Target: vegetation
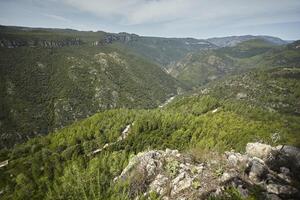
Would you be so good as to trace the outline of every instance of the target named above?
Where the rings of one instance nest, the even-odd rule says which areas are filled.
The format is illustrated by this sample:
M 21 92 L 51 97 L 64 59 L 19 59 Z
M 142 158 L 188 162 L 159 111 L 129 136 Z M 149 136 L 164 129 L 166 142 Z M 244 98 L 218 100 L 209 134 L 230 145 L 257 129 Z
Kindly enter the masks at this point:
M 143 174 L 132 173 L 128 181 L 114 181 L 120 174 L 132 156 L 149 149 L 174 149 L 193 154 L 195 159 L 209 159 L 207 152 L 221 152 L 232 149 L 243 151 L 247 143 L 259 141 L 273 145 L 286 144 L 300 147 L 300 114 L 299 51 L 296 43 L 283 47 L 274 46 L 268 42 L 257 40 L 247 41 L 236 46 L 211 50 L 212 46 L 206 51 L 202 51 L 204 47 L 193 48 L 183 44 L 201 41 L 190 39 L 181 39 L 141 38 L 130 43 L 126 38 L 121 42 L 122 34 L 86 33 L 71 30 L 25 29 L 21 31 L 17 28 L 8 29 L 0 27 L 2 37 L 12 40 L 18 39 L 17 44 L 27 44 L 14 48 L 0 47 L 1 56 L 0 65 L 0 136 L 1 146 L 9 146 L 33 136 L 26 142 L 16 145 L 12 149 L 0 148 L 0 162 L 8 160 L 8 165 L 0 167 L 0 191 L 1 199 L 101 199 L 131 199 L 136 196 L 142 196 L 145 189 Z M 166 64 L 175 57 L 198 50 L 202 52 L 187 54 L 186 64 L 179 64 L 170 72 L 184 83 L 180 82 L 167 74 L 157 65 L 151 62 Z M 29 42 L 42 40 L 58 42 L 75 39 L 80 41 L 80 45 L 71 44 L 58 47 L 28 46 Z M 177 97 L 170 103 L 160 108 L 155 108 L 166 99 L 187 88 L 185 84 L 199 89 Z M 178 172 L 178 162 L 172 160 L 164 166 L 170 176 L 175 176 Z M 229 188 L 221 199 L 241 199 L 240 194 L 233 188 Z M 122 133 L 130 125 L 128 136 L 122 140 L 118 140 Z M 171 49 L 168 53 L 154 59 L 164 48 Z M 200 188 L 202 184 L 201 180 L 197 180 L 191 185 L 195 188 Z M 259 194 L 259 189 L 254 188 L 252 194 L 254 200 Z M 223 76 L 250 70 L 250 72 L 228 77 Z M 217 176 L 221 176 L 224 170 L 220 168 L 215 171 Z M 159 199 L 156 193 L 150 193 L 150 199 Z M 176 46 L 185 46 L 184 50 L 176 51 Z M 211 82 L 203 88 L 197 88 L 207 82 Z M 154 46 L 156 50 L 146 50 Z M 100 40 L 100 45 L 93 43 Z M 254 66 L 262 69 L 253 70 Z
M 217 98 L 228 99 L 240 102 L 253 104 L 267 109 L 272 112 L 277 111 L 299 116 L 300 112 L 300 106 L 299 102 L 300 96 L 300 68 L 290 67 L 292 68 L 278 68 L 267 70 L 252 70 L 251 72 L 222 79 L 208 84 L 202 91 Z
M 106 109 L 117 108 L 150 108 L 157 107 L 169 97 L 175 95 L 180 89 L 185 87 L 173 78 L 165 73 L 160 67 L 152 63 L 118 48 L 107 45 L 99 46 L 93 46 L 88 43 L 77 46 L 67 46 L 59 48 L 30 47 L 26 46 L 14 48 L 0 48 L 1 55 L 0 64 L 1 73 L 0 102 L 1 111 L 0 118 L 1 123 L 0 132 L 0 147 L 10 147 L 17 142 L 23 141 L 38 134 L 45 134 L 79 119 L 85 118 Z M 2 37 L 10 38 L 40 40 L 41 38 L 48 39 L 54 36 L 63 40 L 65 36 L 72 37 L 82 36 L 81 40 L 93 39 L 96 33 L 92 36 L 88 33 L 82 37 L 83 33 L 74 31 L 64 32 L 40 30 L 27 31 L 3 32 Z
M 233 47 L 227 47 L 192 53 L 189 54 L 171 67 L 169 73 L 179 80 L 191 87 L 198 87 L 217 79 L 230 75 L 243 73 L 253 69 L 267 69 L 279 67 L 299 67 L 300 50 L 296 47 L 297 42 L 294 43 L 287 46 L 279 46 L 261 39 L 256 39 L 243 42 Z
M 272 144 L 292 144 L 300 147 L 299 129 L 299 117 L 285 114 L 275 113 L 259 107 L 246 104 L 242 105 L 234 101 L 220 100 L 211 96 L 203 96 L 199 95 L 179 99 L 162 109 L 146 110 L 135 110 L 121 109 L 105 111 L 71 125 L 47 136 L 34 138 L 6 153 L 2 153 L 3 159 L 9 159 L 9 165 L 1 169 L 1 187 L 4 192 L 3 199 L 24 199 L 28 198 L 37 199 L 45 198 L 50 199 L 121 199 L 129 193 L 125 182 L 119 185 L 113 181 L 127 164 L 130 155 L 149 149 L 163 149 L 168 148 L 186 151 L 193 148 L 206 149 L 220 151 L 229 150 L 233 148 L 240 151 L 244 149 L 246 143 L 250 141 L 261 141 Z M 114 144 L 94 156 L 89 156 L 92 151 L 102 147 L 107 143 L 116 141 L 127 124 L 133 124 L 127 138 Z M 280 133 L 281 138 L 277 141 L 272 140 L 272 133 Z M 176 163 L 167 167 L 171 173 L 176 173 Z M 219 108 L 217 112 L 212 112 L 215 108 Z

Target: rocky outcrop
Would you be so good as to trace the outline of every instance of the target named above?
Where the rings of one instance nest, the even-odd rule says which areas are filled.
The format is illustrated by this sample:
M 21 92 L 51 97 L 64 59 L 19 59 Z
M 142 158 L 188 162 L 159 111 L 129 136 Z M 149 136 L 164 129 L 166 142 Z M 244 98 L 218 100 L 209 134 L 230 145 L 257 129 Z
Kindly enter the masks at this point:
M 61 40 L 22 40 L 18 39 L 14 40 L 12 39 L 8 39 L 2 38 L 4 39 L 0 39 L 0 47 L 11 48 L 15 48 L 25 46 L 30 47 L 34 47 L 53 48 L 60 48 L 66 46 L 77 46 L 83 44 L 83 43 L 80 39 L 76 38 Z
M 135 34 L 121 33 L 116 34 L 110 33 L 106 33 L 102 40 L 96 41 L 95 41 L 91 44 L 94 46 L 98 46 L 108 44 L 113 44 L 111 43 L 116 42 L 127 43 L 131 41 L 135 41 L 138 40 L 139 36 Z
M 248 143 L 245 154 L 238 153 L 234 151 L 226 152 L 222 155 L 212 154 L 211 159 L 201 162 L 193 160 L 190 155 L 182 154 L 175 150 L 166 149 L 166 151 L 154 150 L 143 152 L 138 154 L 130 160 L 128 165 L 123 171 L 120 176 L 116 177 L 115 181 L 129 180 L 130 183 L 133 175 L 142 174 L 139 179 L 141 190 L 138 191 L 145 197 L 154 192 L 163 199 L 205 199 L 211 196 L 223 196 L 229 188 L 234 188 L 242 198 L 257 196 L 268 199 L 299 199 L 300 195 L 299 191 L 300 187 L 298 184 L 300 171 L 299 164 L 299 155 L 300 151 L 297 147 L 285 146 L 272 147 L 269 145 L 258 143 Z M 293 158 L 293 164 L 289 161 Z M 131 189 L 137 189 L 136 186 Z M 140 197 L 134 196 L 138 199 Z

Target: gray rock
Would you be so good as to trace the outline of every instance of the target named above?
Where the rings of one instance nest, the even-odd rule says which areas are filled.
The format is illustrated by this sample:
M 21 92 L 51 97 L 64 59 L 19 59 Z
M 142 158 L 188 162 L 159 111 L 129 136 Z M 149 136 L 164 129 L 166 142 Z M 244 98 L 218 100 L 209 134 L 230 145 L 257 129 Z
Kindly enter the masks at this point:
M 290 172 L 290 170 L 286 167 L 280 167 L 280 172 L 283 174 L 288 175 Z
M 172 186 L 171 196 L 173 196 L 177 194 L 186 189 L 191 188 L 193 180 L 192 178 L 183 173 L 181 174 L 179 174 L 172 182 L 172 184 L 173 188 Z
M 236 98 L 239 99 L 243 99 L 247 97 L 247 94 L 245 93 L 237 93 Z
M 270 193 L 266 194 L 267 199 L 270 200 L 281 200 L 281 198 L 274 194 L 268 194 Z
M 258 143 L 248 143 L 246 146 L 246 152 L 249 156 L 256 157 L 257 157 L 264 160 L 268 159 L 272 154 L 272 150 L 273 150 L 271 146 L 269 145 Z
M 274 184 L 270 184 L 266 186 L 268 187 L 266 188 L 268 192 L 273 194 L 280 195 L 278 194 L 285 195 L 292 195 L 297 193 L 298 191 L 297 189 L 291 186 L 287 185 Z
M 221 182 L 226 182 L 232 179 L 237 176 L 237 174 L 233 172 L 224 172 L 220 179 Z
M 238 185 L 237 189 L 242 197 L 242 198 L 247 199 L 245 198 L 249 197 L 249 190 L 248 189 L 243 187 L 242 185 Z
M 237 165 L 238 163 L 238 157 L 236 155 L 232 154 L 228 156 L 228 163 L 232 165 L 233 166 Z
M 157 175 L 155 179 L 150 185 L 150 191 L 154 191 L 160 195 L 164 195 L 166 193 L 167 185 L 169 181 L 168 177 L 167 177 L 163 175 L 159 174 L 160 175 Z
M 268 172 L 268 171 L 265 165 L 262 160 L 255 158 L 251 161 L 250 166 L 249 179 L 254 182 L 257 183 L 261 181 L 266 175 Z

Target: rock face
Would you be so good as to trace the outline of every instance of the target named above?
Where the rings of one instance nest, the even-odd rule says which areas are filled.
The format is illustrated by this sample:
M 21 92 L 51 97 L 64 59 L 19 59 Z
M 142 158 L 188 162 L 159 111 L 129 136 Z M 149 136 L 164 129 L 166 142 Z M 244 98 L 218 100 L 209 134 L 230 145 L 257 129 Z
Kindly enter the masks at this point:
M 154 150 L 140 153 L 131 159 L 128 165 L 123 171 L 120 176 L 115 178 L 115 181 L 128 180 L 136 173 L 143 174 L 142 178 L 143 188 L 142 192 L 145 197 L 154 192 L 162 199 L 205 199 L 211 196 L 222 196 L 228 187 L 234 187 L 240 194 L 242 198 L 253 197 L 253 189 L 260 187 L 259 196 L 268 199 L 300 199 L 300 186 L 296 184 L 299 180 L 300 169 L 298 163 L 300 149 L 289 146 L 272 147 L 269 145 L 258 143 L 247 143 L 246 154 L 237 153 L 233 151 L 226 152 L 222 155 L 215 156 L 211 156 L 211 160 L 201 162 L 193 160 L 189 155 L 182 154 L 175 150 L 166 149 L 166 151 Z M 284 162 L 290 159 L 294 159 L 294 163 Z M 134 198 L 140 198 L 136 195 Z
M 249 156 L 261 158 L 259 159 L 266 159 L 271 156 L 272 151 L 272 147 L 269 145 L 258 143 L 248 143 L 246 147 L 246 152 Z
M 116 42 L 127 43 L 131 41 L 135 41 L 138 40 L 139 36 L 135 34 L 121 33 L 115 34 L 111 33 L 107 33 L 102 40 L 93 42 L 92 44 L 93 46 L 97 46 L 106 44 L 110 44 L 114 42 Z
M 76 38 L 72 38 L 63 40 L 21 40 L 19 39 L 15 40 L 11 40 L 2 38 L 1 40 L 0 38 L 0 47 L 13 48 L 21 47 L 23 46 L 34 47 L 53 48 L 60 48 L 66 46 L 78 46 L 82 44 L 83 43 L 80 39 Z

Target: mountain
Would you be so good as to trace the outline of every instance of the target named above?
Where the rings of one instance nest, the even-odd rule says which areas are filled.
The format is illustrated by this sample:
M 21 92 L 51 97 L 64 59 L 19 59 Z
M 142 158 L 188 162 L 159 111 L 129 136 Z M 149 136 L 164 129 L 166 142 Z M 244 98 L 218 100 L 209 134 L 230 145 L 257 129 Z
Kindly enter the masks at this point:
M 25 46 L 38 46 L 46 48 L 69 46 L 87 45 L 94 46 L 101 46 L 109 44 L 114 46 L 119 49 L 121 48 L 125 51 L 129 51 L 133 53 L 148 59 L 150 61 L 160 65 L 164 68 L 171 63 L 172 63 L 185 56 L 187 53 L 207 49 L 216 48 L 217 46 L 205 40 L 190 38 L 172 38 L 150 37 L 146 37 L 123 32 L 119 33 L 108 33 L 100 31 L 96 32 L 87 32 L 68 29 L 48 29 L 38 28 L 16 27 L 12 27 L 0 26 L 0 46 L 10 48 Z
M 300 195 L 300 157 L 300 70 L 300 42 L 284 43 L 275 38 L 265 36 L 233 38 L 223 47 L 210 41 L 187 38 L 165 38 L 147 37 L 126 33 L 86 32 L 67 29 L 52 29 L 0 26 L 0 199 L 8 200 L 13 199 L 93 199 L 97 200 L 158 199 L 281 199 L 299 199 Z
M 45 136 L 34 138 L 9 150 L 1 149 L 0 154 L 1 167 L 0 182 L 1 199 L 8 199 L 133 199 L 149 191 L 153 186 L 152 181 L 160 182 L 163 191 L 171 191 L 163 194 L 175 198 L 173 191 L 177 194 L 195 194 L 199 188 L 205 189 L 207 195 L 213 193 L 208 185 L 224 187 L 230 190 L 232 195 L 240 197 L 240 191 L 232 185 L 222 185 L 219 181 L 232 177 L 243 177 L 252 182 L 246 181 L 243 188 L 248 191 L 247 195 L 256 199 L 275 194 L 282 197 L 295 199 L 300 186 L 284 180 L 298 181 L 300 176 L 296 169 L 299 157 L 287 157 L 293 160 L 295 169 L 283 152 L 287 151 L 291 156 L 300 151 L 295 147 L 300 147 L 299 129 L 299 116 L 294 111 L 298 109 L 299 95 L 299 70 L 293 68 L 289 69 L 277 68 L 235 77 L 226 82 L 217 82 L 212 86 L 205 88 L 208 92 L 201 92 L 180 96 L 162 108 L 146 110 L 136 109 L 115 109 L 104 111 Z M 284 148 L 278 147 L 280 152 L 272 157 L 267 156 L 272 147 L 255 143 L 255 148 L 249 150 L 248 143 L 258 141 L 272 145 L 285 144 Z M 159 177 L 167 177 L 172 187 L 164 186 L 164 182 Z M 230 168 L 229 162 L 245 162 L 245 166 L 239 163 L 234 165 L 238 169 Z M 189 177 L 199 177 L 203 177 L 198 182 L 188 181 Z M 150 198 L 159 198 L 161 194 L 154 191 Z M 289 168 L 287 176 L 283 176 L 282 167 Z M 207 176 L 202 176 L 198 169 L 201 163 L 202 168 Z M 235 153 L 243 151 L 247 147 L 246 160 L 243 154 Z M 262 160 L 265 154 L 272 162 Z M 259 180 L 265 180 L 267 184 L 259 185 Z M 228 160 L 222 153 L 227 150 Z M 273 98 L 277 98 L 281 101 L 276 100 L 269 102 Z M 277 102 L 272 109 L 268 108 Z M 290 103 L 288 107 L 284 107 L 286 103 Z M 181 188 L 182 183 L 187 186 Z M 245 167 L 248 162 L 250 167 Z
M 192 38 L 170 38 L 148 37 L 140 37 L 137 39 L 126 43 L 126 47 L 131 51 L 135 53 L 148 59 L 153 62 L 153 61 L 158 64 L 164 69 L 168 69 L 171 64 L 177 62 L 187 54 L 191 52 L 196 52 L 204 50 L 213 49 L 217 47 L 213 44 L 205 40 L 196 39 Z
M 81 32 L 69 30 L 18 28 L 1 27 L 0 40 L 0 46 L 1 57 L 0 61 L 1 73 L 1 88 L 0 93 L 1 121 L 0 132 L 1 141 L 0 146 L 10 146 L 19 141 L 23 141 L 27 138 L 40 134 L 45 134 L 79 119 L 85 118 L 105 109 L 116 108 L 151 108 L 156 107 L 170 97 L 175 95 L 186 87 L 167 74 L 157 65 L 143 58 L 110 45 L 110 41 L 105 33 Z
M 249 72 L 237 75 L 228 76 L 219 80 L 213 81 L 198 90 L 195 94 L 203 94 L 212 96 L 219 99 L 242 102 L 252 105 L 258 106 L 270 111 L 270 112 L 274 112 L 287 113 L 285 114 L 300 116 L 300 106 L 299 102 L 300 98 L 300 68 L 290 67 L 291 68 L 282 67 L 278 68 L 264 70 L 260 69 L 252 70 Z
M 206 40 L 214 44 L 219 47 L 231 47 L 235 46 L 240 43 L 243 42 L 250 40 L 257 39 L 261 39 L 271 43 L 275 45 L 282 45 L 290 43 L 288 42 L 276 37 L 268 36 L 257 36 L 249 35 L 246 35 L 242 36 L 236 36 L 222 37 L 210 38 Z
M 255 39 L 242 42 L 233 47 L 226 47 L 191 53 L 172 66 L 168 71 L 174 77 L 183 82 L 191 87 L 197 87 L 205 84 L 213 80 L 221 78 L 224 76 L 228 75 L 241 73 L 256 68 L 262 68 L 289 67 L 299 67 L 298 62 L 299 64 L 300 53 L 299 48 L 296 48 L 298 42 L 282 46 L 274 45 L 273 43 L 260 39 Z

